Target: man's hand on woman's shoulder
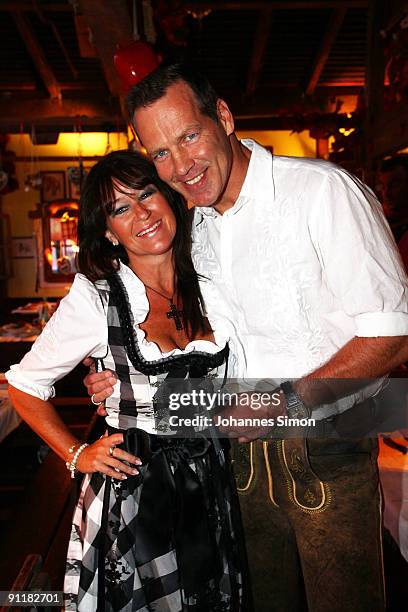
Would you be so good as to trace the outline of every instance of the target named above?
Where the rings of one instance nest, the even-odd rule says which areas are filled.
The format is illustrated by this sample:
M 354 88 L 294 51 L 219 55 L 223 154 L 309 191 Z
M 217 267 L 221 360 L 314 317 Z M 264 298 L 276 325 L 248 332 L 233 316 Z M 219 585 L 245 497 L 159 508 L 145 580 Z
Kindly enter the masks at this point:
M 95 367 L 93 359 L 88 357 L 83 360 L 84 365 L 90 368 L 89 374 L 85 377 L 83 382 L 92 401 L 96 405 L 100 404 L 97 409 L 98 416 L 106 416 L 106 411 L 104 405 L 105 400 L 112 395 L 114 389 L 113 388 L 117 381 L 116 373 L 110 370 L 105 370 L 98 372 L 95 371 Z

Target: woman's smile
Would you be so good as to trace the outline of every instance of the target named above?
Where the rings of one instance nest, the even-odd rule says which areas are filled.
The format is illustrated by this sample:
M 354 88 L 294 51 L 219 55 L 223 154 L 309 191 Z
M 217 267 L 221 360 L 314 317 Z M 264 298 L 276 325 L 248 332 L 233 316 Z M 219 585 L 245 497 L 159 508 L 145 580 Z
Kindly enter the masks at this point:
M 145 228 L 136 234 L 137 237 L 150 238 L 154 236 L 157 232 L 157 231 L 160 227 L 162 222 L 160 218 L 159 220 L 154 223 L 149 225 Z

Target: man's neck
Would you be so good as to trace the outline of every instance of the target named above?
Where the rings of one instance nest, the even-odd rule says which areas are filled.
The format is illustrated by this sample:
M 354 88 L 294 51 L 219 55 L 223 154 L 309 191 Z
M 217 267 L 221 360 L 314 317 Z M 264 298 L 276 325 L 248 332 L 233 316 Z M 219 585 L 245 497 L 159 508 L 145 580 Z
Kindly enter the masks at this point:
M 240 142 L 234 134 L 231 136 L 232 158 L 232 164 L 229 179 L 226 188 L 218 201 L 213 206 L 221 215 L 233 207 L 238 198 L 247 174 L 251 155 L 251 151 Z

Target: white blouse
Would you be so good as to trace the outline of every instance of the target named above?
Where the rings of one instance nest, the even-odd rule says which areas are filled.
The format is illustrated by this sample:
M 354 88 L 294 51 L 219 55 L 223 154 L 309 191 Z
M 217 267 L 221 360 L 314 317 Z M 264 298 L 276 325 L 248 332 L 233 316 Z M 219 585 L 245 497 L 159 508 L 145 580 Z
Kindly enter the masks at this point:
M 9 383 L 20 390 L 43 400 L 48 400 L 55 395 L 54 383 L 64 376 L 86 357 L 103 358 L 106 367 L 114 369 L 114 363 L 108 344 L 107 305 L 103 303 L 95 285 L 82 274 L 77 274 L 68 295 L 62 299 L 58 308 L 31 349 L 23 358 L 19 364 L 12 365 L 6 376 Z M 230 322 L 216 314 L 217 310 L 212 306 L 209 318 L 214 334 L 215 343 L 204 339 L 191 341 L 183 350 L 176 348 L 163 354 L 156 343 L 147 340 L 144 331 L 137 325 L 146 319 L 149 309 L 149 305 L 144 285 L 127 265 L 120 264 L 119 275 L 127 291 L 139 347 L 143 357 L 149 361 L 184 353 L 199 351 L 213 354 L 221 350 L 234 334 L 233 326 Z M 157 388 L 157 377 L 138 373 L 137 380 L 132 380 L 137 405 L 145 408 L 143 420 L 138 413 L 137 426 L 155 434 L 152 400 Z M 237 362 L 230 343 L 229 371 L 231 376 L 237 375 Z M 107 423 L 114 427 L 118 426 L 117 415 L 107 407 Z M 118 404 L 120 385 L 116 383 L 112 398 L 114 406 Z M 102 289 L 109 289 L 105 280 L 95 283 Z M 217 299 L 206 287 L 206 299 Z M 224 372 L 220 371 L 217 375 L 222 376 Z

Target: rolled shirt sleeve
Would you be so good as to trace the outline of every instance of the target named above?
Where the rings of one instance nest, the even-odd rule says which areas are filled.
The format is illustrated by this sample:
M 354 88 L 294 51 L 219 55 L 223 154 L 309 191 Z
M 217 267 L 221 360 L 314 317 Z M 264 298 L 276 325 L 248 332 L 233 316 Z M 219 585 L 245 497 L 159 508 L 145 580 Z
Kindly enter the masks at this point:
M 54 383 L 63 377 L 87 356 L 105 357 L 107 349 L 107 330 L 106 315 L 101 298 L 96 287 L 81 274 L 77 274 L 68 295 L 61 300 L 58 308 L 30 350 L 23 358 L 19 364 L 12 365 L 6 375 L 8 382 L 18 389 L 43 400 L 47 400 L 55 396 Z
M 317 204 L 312 225 L 312 235 L 321 263 L 327 286 L 346 314 L 354 318 L 356 336 L 364 337 L 408 335 L 408 288 L 406 274 L 396 245 L 379 203 L 372 191 L 356 178 L 336 168 L 327 174 L 317 198 Z

